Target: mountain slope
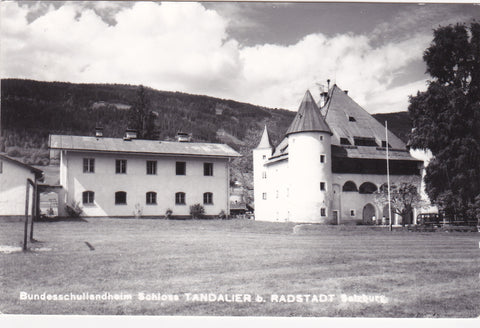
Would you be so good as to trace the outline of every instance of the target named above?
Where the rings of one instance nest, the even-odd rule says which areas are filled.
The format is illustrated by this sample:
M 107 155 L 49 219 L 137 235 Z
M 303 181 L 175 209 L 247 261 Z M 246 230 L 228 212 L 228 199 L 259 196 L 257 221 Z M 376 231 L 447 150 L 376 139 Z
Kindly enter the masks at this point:
M 79 84 L 59 82 L 46 82 L 16 79 L 3 79 L 1 83 L 1 121 L 0 150 L 29 164 L 48 165 L 48 154 L 47 143 L 49 134 L 93 135 L 96 126 L 104 126 L 104 136 L 121 137 L 127 127 L 129 109 L 136 103 L 138 86 L 114 84 Z M 239 180 L 248 188 L 252 188 L 252 150 L 260 139 L 264 125 L 267 125 L 273 142 L 278 143 L 283 137 L 296 113 L 287 110 L 273 109 L 235 101 L 185 93 L 160 91 L 149 88 L 145 88 L 150 108 L 154 112 L 158 138 L 162 140 L 173 138 L 178 131 L 192 133 L 194 141 L 221 142 L 228 144 L 244 155 L 232 163 L 232 180 Z M 406 142 L 411 123 L 406 112 L 386 114 L 377 114 L 373 116 L 382 123 L 387 119 L 389 123 L 389 129 Z

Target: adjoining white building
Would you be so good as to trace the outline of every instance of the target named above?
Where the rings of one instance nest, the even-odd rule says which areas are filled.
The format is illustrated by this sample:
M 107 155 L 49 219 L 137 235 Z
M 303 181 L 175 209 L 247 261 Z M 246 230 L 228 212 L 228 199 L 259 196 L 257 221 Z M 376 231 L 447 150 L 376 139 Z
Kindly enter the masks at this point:
M 0 153 L 0 216 L 24 216 L 25 214 L 26 199 L 27 195 L 27 188 L 29 188 L 29 201 L 28 214 L 32 215 L 32 206 L 35 195 L 33 186 L 43 178 L 43 171 L 18 161 Z
M 77 201 L 83 210 L 82 216 L 90 217 L 111 216 L 163 216 L 169 208 L 174 216 L 190 216 L 190 205 L 200 204 L 204 207 L 206 216 L 216 216 L 222 211 L 229 214 L 229 188 L 230 160 L 241 155 L 225 144 L 144 140 L 136 139 L 135 134 L 127 134 L 125 138 L 105 138 L 100 134 L 96 137 L 61 135 L 51 135 L 49 142 L 51 151 L 60 153 L 60 182 L 65 192 L 64 198 L 58 202 L 71 205 Z M 65 207 L 60 204 L 60 211 Z
M 373 223 L 384 218 L 393 218 L 395 223 L 400 223 L 399 216 L 388 214 L 388 206 L 380 206 L 375 203 L 374 192 L 387 184 L 387 170 L 386 151 L 388 146 L 389 154 L 390 178 L 392 184 L 407 181 L 415 184 L 420 191 L 423 162 L 413 158 L 402 141 L 389 131 L 387 140 L 384 126 L 356 103 L 335 84 L 323 97 L 321 110 L 315 102 L 309 91 L 307 91 L 294 119 L 281 142 L 277 146 L 272 145 L 266 126 L 257 148 L 253 150 L 255 219 L 267 221 L 286 221 L 342 224 Z M 413 223 L 413 217 L 408 220 Z

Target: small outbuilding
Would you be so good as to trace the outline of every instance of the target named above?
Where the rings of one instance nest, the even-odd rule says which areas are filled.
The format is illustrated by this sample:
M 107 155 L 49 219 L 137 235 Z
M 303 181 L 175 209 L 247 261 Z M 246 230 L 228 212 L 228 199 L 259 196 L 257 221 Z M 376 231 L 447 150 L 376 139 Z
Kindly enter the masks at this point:
M 3 154 L 0 154 L 0 216 L 21 216 L 25 215 L 25 209 L 27 193 L 27 189 L 28 187 L 29 203 L 31 205 L 33 201 L 37 196 L 35 187 L 39 181 L 41 181 L 43 177 L 43 171 L 21 162 Z

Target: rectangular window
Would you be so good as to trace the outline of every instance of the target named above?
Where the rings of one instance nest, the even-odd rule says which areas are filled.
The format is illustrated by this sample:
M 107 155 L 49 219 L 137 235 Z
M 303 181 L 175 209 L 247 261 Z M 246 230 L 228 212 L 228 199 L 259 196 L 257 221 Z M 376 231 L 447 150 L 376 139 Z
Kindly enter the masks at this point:
M 153 205 L 157 204 L 157 202 L 156 198 L 157 194 L 154 192 L 147 192 L 146 195 L 146 204 L 149 205 Z
M 175 204 L 178 205 L 185 205 L 186 201 L 185 203 L 185 193 L 181 192 L 177 192 L 175 195 Z
M 83 172 L 86 173 L 94 173 L 95 169 L 95 160 L 92 158 L 84 158 L 83 161 Z
M 209 192 L 203 194 L 203 200 L 204 204 L 209 205 L 213 204 L 213 193 Z
M 266 179 L 267 178 L 267 174 L 264 170 L 262 173 L 262 179 Z
M 325 163 L 325 155 L 320 155 L 320 163 Z
M 176 175 L 186 175 L 186 162 L 176 162 Z
M 127 160 L 116 160 L 116 173 L 119 174 L 126 174 L 127 170 Z
M 266 155 L 263 155 L 262 158 L 264 160 L 266 160 Z
M 204 176 L 213 176 L 213 163 L 204 163 Z
M 262 193 L 262 199 L 265 200 L 267 199 L 267 193 Z
M 146 174 L 149 175 L 156 175 L 157 173 L 157 161 L 146 161 Z
M 325 182 L 320 182 L 320 189 L 321 191 L 325 191 Z
M 353 218 L 355 215 L 355 210 L 353 209 L 351 211 L 350 209 L 350 214 Z
M 123 205 L 127 204 L 127 193 L 122 191 L 120 191 L 115 193 L 115 204 L 118 205 Z
M 325 217 L 326 215 L 326 208 L 321 208 L 321 212 L 320 210 L 321 213 L 320 213 L 322 217 Z
M 94 204 L 94 192 L 90 191 L 86 191 L 82 193 L 82 201 L 84 205 L 90 205 Z

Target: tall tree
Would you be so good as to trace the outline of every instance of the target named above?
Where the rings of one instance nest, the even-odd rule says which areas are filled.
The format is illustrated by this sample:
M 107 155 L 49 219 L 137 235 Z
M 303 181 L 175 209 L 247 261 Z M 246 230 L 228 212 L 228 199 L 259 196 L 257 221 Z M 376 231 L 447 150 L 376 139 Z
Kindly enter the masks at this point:
M 413 122 L 413 128 L 410 138 L 410 145 L 417 149 L 429 149 L 433 156 L 426 170 L 426 191 L 432 201 L 451 214 L 474 218 L 477 214 L 478 197 L 480 197 L 480 23 L 474 22 L 469 25 L 459 24 L 440 27 L 434 31 L 434 37 L 430 46 L 424 53 L 423 58 L 427 66 L 427 71 L 432 77 L 425 92 L 418 92 L 416 96 L 410 98 L 409 113 Z
M 128 123 L 128 128 L 137 130 L 138 138 L 145 139 L 156 139 L 155 126 L 155 116 L 151 109 L 150 102 L 147 93 L 147 91 L 143 85 L 139 85 L 137 92 L 137 98 L 134 104 L 130 110 L 130 113 Z

